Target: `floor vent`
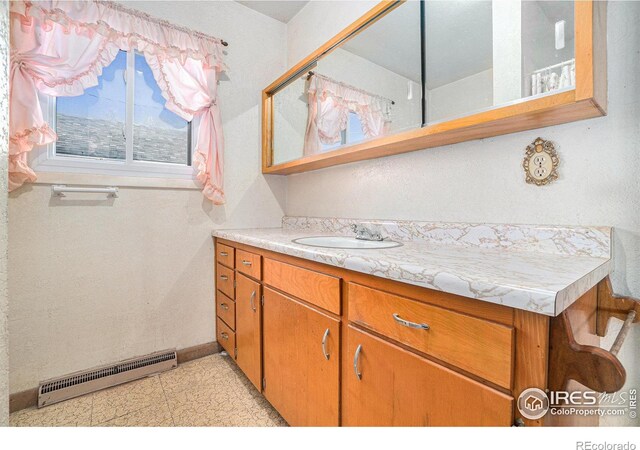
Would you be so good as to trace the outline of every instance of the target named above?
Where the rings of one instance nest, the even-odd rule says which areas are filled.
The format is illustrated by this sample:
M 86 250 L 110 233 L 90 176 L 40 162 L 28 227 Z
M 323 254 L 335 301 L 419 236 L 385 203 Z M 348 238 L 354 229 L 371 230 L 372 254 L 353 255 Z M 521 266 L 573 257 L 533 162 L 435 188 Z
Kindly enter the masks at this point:
M 124 383 L 151 375 L 177 367 L 177 355 L 175 350 L 166 350 L 141 357 L 130 359 L 114 364 L 72 374 L 40 383 L 38 394 L 38 408 Z

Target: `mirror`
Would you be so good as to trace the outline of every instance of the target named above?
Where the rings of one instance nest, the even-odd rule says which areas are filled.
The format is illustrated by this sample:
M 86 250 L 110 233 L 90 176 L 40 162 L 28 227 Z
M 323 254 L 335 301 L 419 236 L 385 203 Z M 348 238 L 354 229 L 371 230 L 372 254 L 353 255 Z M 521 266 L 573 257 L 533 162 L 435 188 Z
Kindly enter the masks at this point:
M 607 62 L 594 43 L 605 38 L 605 27 L 592 28 L 607 11 L 597 2 L 583 1 L 425 0 L 381 2 L 278 79 L 263 91 L 263 173 L 286 174 L 491 136 L 499 133 L 519 131 L 530 125 L 534 114 L 543 114 L 548 125 L 601 115 L 605 109 L 597 105 L 606 103 L 605 76 L 600 76 L 596 84 L 595 67 Z M 552 112 L 567 104 L 576 110 L 574 118 Z M 593 109 L 580 110 L 579 101 L 592 95 Z M 576 79 L 576 59 L 581 74 L 594 74 L 593 78 Z M 584 98 L 578 98 L 576 86 L 583 86 Z M 576 34 L 576 23 L 586 31 Z M 543 126 L 540 116 L 535 117 L 536 123 Z M 501 120 L 499 128 L 491 125 Z
M 421 127 L 423 121 L 421 25 L 420 1 L 412 1 L 400 4 L 326 54 L 280 89 L 273 96 L 272 164 L 280 164 L 307 156 L 324 153 L 343 147 Z
M 467 0 L 463 1 L 426 1 L 424 9 L 425 38 L 425 108 L 427 125 L 457 118 L 517 102 L 535 96 L 542 96 L 575 88 L 574 1 L 513 1 Z

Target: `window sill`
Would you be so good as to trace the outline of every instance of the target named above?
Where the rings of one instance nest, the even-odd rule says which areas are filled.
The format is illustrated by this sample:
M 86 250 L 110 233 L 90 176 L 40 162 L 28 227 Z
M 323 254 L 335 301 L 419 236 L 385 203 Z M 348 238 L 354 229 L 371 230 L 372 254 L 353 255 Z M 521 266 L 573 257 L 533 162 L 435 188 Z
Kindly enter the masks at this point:
M 168 178 L 134 177 L 91 174 L 66 172 L 37 172 L 37 179 L 34 184 L 58 184 L 75 185 L 108 186 L 143 188 L 172 189 L 200 190 L 195 181 L 190 179 Z

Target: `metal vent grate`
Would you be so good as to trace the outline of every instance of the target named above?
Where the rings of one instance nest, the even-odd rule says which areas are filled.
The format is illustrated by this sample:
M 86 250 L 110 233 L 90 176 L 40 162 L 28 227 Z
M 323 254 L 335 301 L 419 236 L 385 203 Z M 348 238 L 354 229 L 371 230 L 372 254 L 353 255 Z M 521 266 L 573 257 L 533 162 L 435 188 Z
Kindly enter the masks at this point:
M 115 367 L 109 367 L 111 368 L 97 370 L 86 374 L 74 376 L 45 384 L 40 387 L 40 394 L 43 394 L 83 383 L 115 374 Z
M 137 358 L 123 361 L 119 363 L 91 370 L 44 382 L 39 386 L 38 407 L 54 403 L 140 378 L 173 368 L 177 366 L 177 355 L 175 350 L 168 350 Z

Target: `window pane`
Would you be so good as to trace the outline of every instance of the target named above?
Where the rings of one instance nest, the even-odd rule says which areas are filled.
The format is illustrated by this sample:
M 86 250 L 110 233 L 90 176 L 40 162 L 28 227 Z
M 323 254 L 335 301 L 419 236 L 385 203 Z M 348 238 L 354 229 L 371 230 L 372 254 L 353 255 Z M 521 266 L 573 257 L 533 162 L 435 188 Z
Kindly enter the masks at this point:
M 188 122 L 178 116 L 164 107 L 165 101 L 149 67 L 143 55 L 135 54 L 134 128 L 133 145 L 133 160 L 164 162 L 184 165 L 188 165 Z
M 125 115 L 126 89 L 125 85 L 126 53 L 121 51 L 111 65 L 103 69 L 102 75 L 97 86 L 87 89 L 83 95 L 72 97 L 58 97 L 56 103 L 56 131 L 58 135 L 58 140 L 56 144 L 56 153 L 60 154 L 115 159 L 125 159 Z
M 349 112 L 349 119 L 347 143 L 355 143 L 360 142 L 365 140 L 365 136 L 362 128 L 362 124 L 359 117 L 357 113 L 353 112 Z

